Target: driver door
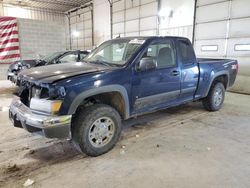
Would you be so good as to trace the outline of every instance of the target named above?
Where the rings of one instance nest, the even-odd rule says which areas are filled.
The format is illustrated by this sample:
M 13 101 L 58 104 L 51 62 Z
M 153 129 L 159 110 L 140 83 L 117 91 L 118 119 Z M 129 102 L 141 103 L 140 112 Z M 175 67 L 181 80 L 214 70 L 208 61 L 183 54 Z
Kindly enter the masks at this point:
M 132 81 L 132 98 L 133 107 L 132 112 L 139 113 L 143 113 L 143 111 L 148 111 L 151 109 L 155 109 L 170 105 L 178 101 L 180 93 L 180 71 L 176 60 L 176 56 L 172 41 L 168 39 L 163 40 L 161 39 L 158 41 L 156 41 L 150 44 L 142 54 L 140 60 L 145 57 L 149 57 L 152 58 L 157 68 L 151 70 L 141 71 L 137 67 L 134 73 Z

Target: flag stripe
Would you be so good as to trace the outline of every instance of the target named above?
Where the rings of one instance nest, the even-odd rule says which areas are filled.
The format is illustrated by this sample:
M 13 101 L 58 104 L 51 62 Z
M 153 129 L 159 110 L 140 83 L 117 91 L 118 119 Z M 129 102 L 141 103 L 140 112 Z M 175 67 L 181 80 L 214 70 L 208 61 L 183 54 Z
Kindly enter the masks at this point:
M 14 34 L 18 34 L 18 31 L 15 30 L 7 33 L 4 33 L 0 34 L 0 38 L 1 37 L 9 36 Z
M 1 30 L 0 31 L 1 34 L 13 32 L 11 31 L 18 31 L 17 26 L 7 29 Z
M 13 51 L 8 51 L 0 52 L 0 56 L 4 56 L 14 54 L 20 53 L 20 51 L 18 50 L 11 50 Z
M 16 20 L 16 18 L 12 17 L 0 17 L 0 22 L 5 22 L 13 20 Z
M 4 25 L 0 26 L 0 30 L 11 29 L 9 28 L 17 27 L 17 23 L 13 23 L 13 24 Z
M 20 59 L 20 50 L 19 46 L 18 29 L 17 19 L 13 17 L 0 17 L 0 63 L 10 63 L 16 60 Z
M 8 43 L 1 46 L 0 45 L 0 49 L 7 48 L 8 47 L 19 46 L 19 43 L 17 42 L 13 42 L 15 43 Z
M 1 42 L 0 43 L 0 47 L 5 44 L 12 43 L 18 43 L 19 41 L 19 39 L 17 38 L 11 38 L 13 39 L 8 39 Z
M 19 50 L 19 46 L 12 46 L 10 47 L 0 48 L 0 54 L 2 52 L 15 50 Z
M 20 54 L 19 53 L 17 54 L 13 54 L 2 56 L 0 56 L 0 60 L 8 59 L 13 58 L 20 58 Z
M 1 38 L 0 37 L 0 42 L 10 39 L 18 38 L 18 35 L 17 34 L 13 34 L 15 35 L 8 36 Z

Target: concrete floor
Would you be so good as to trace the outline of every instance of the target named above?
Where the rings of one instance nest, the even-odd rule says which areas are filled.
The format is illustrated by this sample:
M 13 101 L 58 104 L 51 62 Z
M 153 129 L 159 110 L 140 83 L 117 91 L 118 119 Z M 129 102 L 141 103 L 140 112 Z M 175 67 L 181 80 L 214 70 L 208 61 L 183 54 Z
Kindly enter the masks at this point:
M 250 96 L 230 93 L 226 93 L 226 100 L 222 109 L 218 112 L 211 113 L 204 110 L 200 103 L 194 103 L 154 113 L 124 122 L 124 129 L 121 139 L 115 148 L 110 152 L 97 158 L 93 158 L 78 154 L 69 141 L 49 140 L 37 135 L 32 135 L 21 129 L 12 127 L 8 119 L 7 108 L 1 108 L 0 117 L 0 187 L 23 187 L 23 183 L 29 178 L 35 181 L 31 187 L 97 187 L 120 188 L 132 187 L 145 188 L 160 187 L 164 188 L 169 187 L 195 187 L 199 188 L 214 187 L 250 187 Z M 8 106 L 12 96 L 9 89 L 5 92 L 0 90 L 0 107 Z

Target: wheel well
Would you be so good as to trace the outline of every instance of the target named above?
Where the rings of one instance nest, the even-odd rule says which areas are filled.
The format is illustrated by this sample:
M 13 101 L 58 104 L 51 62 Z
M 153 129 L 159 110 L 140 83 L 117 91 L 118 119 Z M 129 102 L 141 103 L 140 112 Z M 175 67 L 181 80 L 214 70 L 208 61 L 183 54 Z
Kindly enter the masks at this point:
M 77 108 L 83 108 L 87 106 L 100 103 L 109 105 L 113 107 L 113 108 L 117 110 L 121 117 L 124 119 L 126 118 L 126 109 L 124 100 L 122 95 L 118 92 L 106 92 L 108 93 L 103 93 L 91 96 L 83 100 L 79 107 Z
M 228 81 L 228 76 L 226 75 L 221 75 L 217 77 L 216 77 L 213 82 L 213 84 L 217 82 L 221 82 L 224 86 L 225 89 L 227 89 Z

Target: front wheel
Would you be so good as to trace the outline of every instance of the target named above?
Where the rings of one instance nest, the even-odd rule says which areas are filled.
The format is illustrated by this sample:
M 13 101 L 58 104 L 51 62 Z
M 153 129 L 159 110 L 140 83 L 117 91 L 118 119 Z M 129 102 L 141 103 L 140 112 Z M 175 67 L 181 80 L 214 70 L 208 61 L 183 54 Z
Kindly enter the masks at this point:
M 204 108 L 209 111 L 217 111 L 221 108 L 224 101 L 225 95 L 225 90 L 224 85 L 220 82 L 216 82 L 218 83 L 214 83 L 211 87 L 207 97 L 203 99 L 202 103 L 203 103 Z
M 110 106 L 103 104 L 95 104 L 95 105 L 87 107 L 85 109 L 78 111 L 75 118 L 73 121 L 72 132 L 73 142 L 77 149 L 86 154 L 90 156 L 98 156 L 107 152 L 113 148 L 119 139 L 122 127 L 121 124 L 121 119 L 119 113 L 115 109 Z

